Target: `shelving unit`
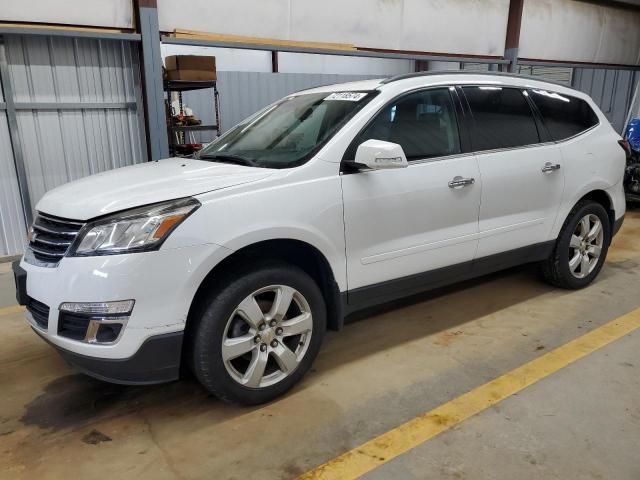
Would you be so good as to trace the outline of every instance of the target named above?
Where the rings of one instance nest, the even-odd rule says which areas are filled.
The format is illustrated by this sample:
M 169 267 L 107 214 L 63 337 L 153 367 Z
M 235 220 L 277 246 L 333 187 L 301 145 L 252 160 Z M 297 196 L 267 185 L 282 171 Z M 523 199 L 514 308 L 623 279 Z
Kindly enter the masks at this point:
M 213 103 L 215 114 L 216 124 L 208 125 L 175 125 L 174 116 L 169 111 L 169 120 L 168 124 L 169 134 L 169 148 L 171 156 L 180 153 L 184 153 L 185 147 L 192 144 L 185 142 L 185 134 L 189 132 L 206 131 L 215 131 L 219 135 L 221 123 L 219 105 L 219 94 L 216 81 L 197 81 L 175 80 L 164 80 L 164 90 L 167 94 L 169 105 L 171 108 L 172 100 L 172 93 L 177 92 L 178 96 L 180 113 L 184 113 L 183 108 L 182 92 L 189 91 L 213 88 Z M 180 146 L 184 146 L 181 150 Z

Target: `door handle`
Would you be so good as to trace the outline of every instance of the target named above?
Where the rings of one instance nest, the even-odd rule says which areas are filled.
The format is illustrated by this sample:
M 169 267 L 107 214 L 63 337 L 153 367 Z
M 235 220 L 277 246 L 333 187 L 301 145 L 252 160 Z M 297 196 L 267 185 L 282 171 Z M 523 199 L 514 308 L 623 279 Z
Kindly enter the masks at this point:
M 562 165 L 558 164 L 553 164 L 549 162 L 548 162 L 542 167 L 541 171 L 544 173 L 547 173 L 556 171 L 560 169 Z
M 449 188 L 456 189 L 462 188 L 469 185 L 473 185 L 475 183 L 475 179 L 473 178 L 464 178 L 460 176 L 455 176 L 448 184 Z

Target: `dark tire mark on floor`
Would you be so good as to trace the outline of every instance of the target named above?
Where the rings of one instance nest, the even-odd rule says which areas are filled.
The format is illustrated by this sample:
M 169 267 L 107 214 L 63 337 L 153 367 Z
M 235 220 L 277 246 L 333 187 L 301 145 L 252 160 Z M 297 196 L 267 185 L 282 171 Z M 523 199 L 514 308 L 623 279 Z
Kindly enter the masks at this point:
M 198 385 L 191 381 L 186 381 L 150 386 L 129 386 L 106 383 L 81 374 L 76 374 L 58 378 L 45 386 L 44 391 L 25 406 L 26 411 L 19 421 L 25 425 L 34 426 L 53 432 L 68 428 L 77 428 L 101 420 L 134 412 L 151 405 L 169 405 L 173 402 L 190 401 L 202 402 L 208 399 L 207 395 Z
M 103 442 L 111 442 L 112 438 L 97 430 L 93 428 L 90 432 L 83 436 L 82 441 L 87 444 L 96 445 Z

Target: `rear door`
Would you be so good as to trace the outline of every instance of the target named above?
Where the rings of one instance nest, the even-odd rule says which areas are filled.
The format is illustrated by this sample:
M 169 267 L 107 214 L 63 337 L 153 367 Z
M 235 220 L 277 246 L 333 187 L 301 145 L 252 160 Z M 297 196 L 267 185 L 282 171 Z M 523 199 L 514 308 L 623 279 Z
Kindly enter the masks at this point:
M 548 240 L 561 202 L 564 186 L 561 152 L 555 143 L 551 142 L 541 123 L 536 117 L 527 97 L 528 93 L 520 89 L 494 86 L 470 86 L 462 88 L 472 114 L 471 137 L 472 148 L 476 152 L 483 185 L 479 217 L 479 241 L 476 259 L 532 245 L 541 244 Z

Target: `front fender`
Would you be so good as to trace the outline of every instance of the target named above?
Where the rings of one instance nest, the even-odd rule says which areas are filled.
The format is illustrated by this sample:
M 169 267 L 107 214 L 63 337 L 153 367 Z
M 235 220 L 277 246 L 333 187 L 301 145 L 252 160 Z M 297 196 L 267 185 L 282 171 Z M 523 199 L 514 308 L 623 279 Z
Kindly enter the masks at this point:
M 221 245 L 231 251 L 236 251 L 264 241 L 284 239 L 301 241 L 313 247 L 321 253 L 327 261 L 333 273 L 336 282 L 341 291 L 346 291 L 346 275 L 345 268 L 344 250 L 340 251 L 334 242 L 321 232 L 315 229 L 311 229 L 307 226 L 264 226 L 257 229 L 243 232 L 243 233 L 226 241 Z

